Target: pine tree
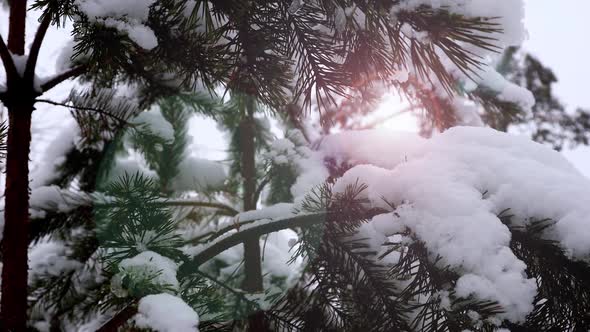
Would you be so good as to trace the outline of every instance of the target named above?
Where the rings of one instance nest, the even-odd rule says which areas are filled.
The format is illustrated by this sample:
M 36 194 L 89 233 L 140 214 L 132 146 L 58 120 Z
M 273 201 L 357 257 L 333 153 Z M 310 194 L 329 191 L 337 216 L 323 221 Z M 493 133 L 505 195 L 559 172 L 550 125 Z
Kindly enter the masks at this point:
M 322 330 L 356 330 L 368 325 L 377 330 L 402 329 L 440 330 L 469 328 L 472 310 L 485 319 L 500 311 L 496 303 L 451 296 L 453 310 L 415 302 L 422 294 L 440 293 L 458 279 L 457 272 L 441 268 L 424 256 L 427 249 L 410 231 L 404 235 L 415 240 L 411 246 L 401 246 L 407 255 L 391 270 L 373 259 L 376 253 L 354 236 L 361 226 L 385 209 L 366 209 L 362 195 L 367 187 L 362 182 L 335 193 L 331 186 L 352 164 L 336 158 L 324 160 L 330 170 L 327 183 L 305 198 L 296 212 L 282 211 L 282 218 L 238 219 L 259 208 L 265 187 L 270 187 L 267 203 L 288 202 L 296 198 L 287 189 L 296 183 L 298 160 L 314 155 L 301 115 L 312 110 L 326 116 L 335 102 L 357 96 L 373 99 L 372 87 L 381 84 L 397 89 L 428 111 L 432 127 L 442 128 L 456 121 L 457 113 L 446 106 L 454 95 L 482 101 L 474 92 L 462 88 L 486 66 L 482 53 L 501 50 L 495 43 L 503 27 L 493 19 L 421 2 L 308 1 L 278 2 L 252 1 L 135 1 L 138 7 L 125 7 L 109 0 L 94 8 L 90 0 L 67 1 L 37 0 L 30 5 L 43 13 L 37 36 L 26 59 L 24 45 L 26 1 L 10 1 L 11 20 L 7 46 L 0 42 L 0 54 L 7 73 L 7 88 L 0 96 L 9 113 L 7 148 L 7 180 L 3 260 L 2 319 L 4 330 L 24 330 L 27 323 L 27 248 L 30 241 L 57 240 L 67 244 L 67 269 L 32 280 L 29 322 L 47 322 L 53 330 L 74 328 L 99 314 L 103 332 L 123 327 L 139 312 L 139 327 L 152 327 L 146 311 L 154 299 L 172 299 L 186 313 L 203 315 L 200 330 L 245 327 L 256 331 L 272 328 Z M 31 114 L 37 101 L 70 107 L 81 129 L 81 140 L 68 153 L 53 182 L 62 198 L 46 197 L 51 203 L 28 226 L 28 156 Z M 174 182 L 187 171 L 179 166 L 191 158 L 185 154 L 187 108 L 218 120 L 230 134 L 230 178 L 222 192 L 211 192 L 197 185 L 179 190 Z M 260 238 L 282 229 L 299 229 L 300 241 L 295 259 L 304 257 L 311 262 L 298 284 L 285 297 L 267 291 L 262 270 Z M 66 20 L 72 20 L 74 41 L 71 69 L 43 83 L 34 76 L 41 41 L 51 25 L 59 26 Z M 220 279 L 222 268 L 211 261 L 225 250 L 244 243 L 243 279 Z M 88 87 L 73 92 L 65 102 L 40 99 L 41 94 L 63 81 L 78 76 Z M 271 145 L 263 116 L 283 120 L 287 127 L 304 129 L 288 133 L 287 139 Z M 146 164 L 111 180 L 121 158 L 139 153 Z M 184 239 L 179 235 L 191 222 L 198 225 L 195 239 Z M 217 88 L 225 88 L 229 101 L 219 103 L 209 97 Z M 174 195 L 190 190 L 208 198 L 199 202 Z M 117 89 L 134 86 L 137 98 L 122 98 Z M 150 126 L 155 117 L 171 125 L 163 133 Z M 410 275 L 418 280 L 402 290 L 392 280 L 409 280 Z M 217 224 L 224 218 L 235 217 L 235 225 Z M 184 249 L 196 245 L 200 249 L 190 257 Z M 406 318 L 417 309 L 424 309 L 412 321 Z M 574 317 L 565 315 L 560 322 L 570 325 Z M 587 307 L 565 307 L 566 314 Z M 273 285 L 283 285 L 283 280 L 270 280 Z M 190 207 L 186 216 L 179 207 Z M 552 246 L 557 257 L 564 254 Z M 272 158 L 262 156 L 265 148 Z
M 514 113 L 509 107 L 498 110 L 490 111 L 484 120 L 498 130 L 506 131 L 510 125 L 515 126 L 523 124 L 532 126 L 531 133 L 532 139 L 538 142 L 551 145 L 557 150 L 574 147 L 578 145 L 588 145 L 589 112 L 580 108 L 572 112 L 566 109 L 562 102 L 554 95 L 553 86 L 558 80 L 554 72 L 534 56 L 516 48 L 510 48 L 504 54 L 498 69 L 507 78 L 532 92 L 536 101 L 531 113 L 522 112 Z

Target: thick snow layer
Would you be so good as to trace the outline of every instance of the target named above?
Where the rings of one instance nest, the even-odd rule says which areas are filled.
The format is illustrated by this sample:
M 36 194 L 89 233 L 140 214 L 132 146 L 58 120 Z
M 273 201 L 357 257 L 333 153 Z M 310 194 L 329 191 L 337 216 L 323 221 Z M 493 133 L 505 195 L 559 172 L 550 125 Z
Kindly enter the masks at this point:
M 176 273 L 178 266 L 177 264 L 168 258 L 151 251 L 145 251 L 132 258 L 124 259 L 119 265 L 120 270 L 130 273 L 140 273 L 149 276 L 158 275 L 153 280 L 154 283 L 159 285 L 172 287 L 174 289 L 178 289 L 179 284 L 176 278 Z
M 81 11 L 87 16 L 90 21 L 105 24 L 103 25 L 115 28 L 122 32 L 126 33 L 130 39 L 137 43 L 141 47 L 148 50 L 155 48 L 158 44 L 153 31 L 148 27 L 141 23 L 147 21 L 150 8 L 157 0 L 127 0 L 123 1 L 117 0 L 76 0 L 75 3 Z
M 157 38 L 152 30 L 148 27 L 142 24 L 130 24 L 130 23 L 109 18 L 102 20 L 102 21 L 105 26 L 116 28 L 118 30 L 127 34 L 130 39 L 143 49 L 150 50 L 157 47 L 158 43 Z
M 516 257 L 509 248 L 511 233 L 496 215 L 508 208 L 516 223 L 525 224 L 532 218 L 551 218 L 557 222 L 544 236 L 557 240 L 574 259 L 587 259 L 590 255 L 590 225 L 586 217 L 589 213 L 590 181 L 577 172 L 559 153 L 525 138 L 513 136 L 486 128 L 456 127 L 427 140 L 416 135 L 383 131 L 347 132 L 326 137 L 320 144 L 319 150 L 324 159 L 347 161 L 354 166 L 336 182 L 334 190 L 343 190 L 347 184 L 358 182 L 368 185 L 364 193 L 372 206 L 391 210 L 390 203 L 397 207 L 395 212 L 375 217 L 370 224 L 374 230 L 361 229 L 362 233 L 371 234 L 376 247 L 388 236 L 392 236 L 407 228 L 426 244 L 434 259 L 437 255 L 441 256 L 440 264 L 450 266 L 461 275 L 455 290 L 459 296 L 474 295 L 479 298 L 498 301 L 507 311 L 500 317 L 520 322 L 533 308 L 533 301 L 536 294 L 536 283 L 525 274 L 526 265 Z M 313 174 L 320 174 L 322 170 L 309 170 Z M 300 178 L 310 178 L 304 172 Z
M 169 294 L 163 293 L 162 294 L 150 295 L 143 297 L 139 302 L 138 309 L 138 313 L 135 317 L 135 322 L 138 327 L 152 329 L 159 332 L 198 332 L 198 327 L 199 319 L 198 315 L 191 307 L 178 297 Z

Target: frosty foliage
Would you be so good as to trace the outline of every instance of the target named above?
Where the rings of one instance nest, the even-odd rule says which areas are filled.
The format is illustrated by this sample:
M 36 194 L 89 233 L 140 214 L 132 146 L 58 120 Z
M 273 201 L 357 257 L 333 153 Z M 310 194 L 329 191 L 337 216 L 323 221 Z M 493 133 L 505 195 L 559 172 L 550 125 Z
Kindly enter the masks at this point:
M 380 253 L 383 243 L 394 238 L 397 242 L 423 241 L 432 261 L 442 267 L 449 267 L 460 276 L 453 289 L 439 293 L 442 307 L 450 308 L 449 291 L 460 297 L 496 301 L 506 310 L 497 317 L 521 323 L 532 310 L 537 288 L 536 281 L 526 275 L 526 266 L 510 249 L 511 232 L 498 216 L 509 208 L 517 224 L 525 225 L 538 218 L 550 218 L 556 222 L 543 235 L 559 242 L 572 258 L 585 261 L 590 254 L 590 229 L 584 219 L 590 212 L 582 198 L 589 195 L 589 183 L 555 152 L 529 141 L 481 128 L 455 128 L 428 140 L 412 135 L 379 131 L 349 132 L 326 137 L 310 148 L 299 131 L 291 131 L 286 138 L 274 142 L 265 156 L 273 166 L 291 166 L 299 175 L 290 189 L 295 203 L 282 203 L 256 210 L 237 213 L 234 219 L 216 219 L 217 226 L 253 221 L 241 230 L 254 228 L 293 216 L 309 191 L 326 180 L 335 181 L 333 191 L 343 193 L 350 184 L 361 183 L 368 185 L 362 194 L 367 200 L 367 207 L 390 211 L 375 216 L 357 230 L 356 238 L 366 241 L 369 247 Z M 199 316 L 180 296 L 182 287 L 177 272 L 179 264 L 171 259 L 148 249 L 142 241 L 133 248 L 140 254 L 123 259 L 117 266 L 118 273 L 111 279 L 111 291 L 116 297 L 124 298 L 130 295 L 129 280 L 138 283 L 136 291 L 157 290 L 149 295 L 135 293 L 139 304 L 135 322 L 138 327 L 162 331 L 198 331 Z M 174 163 L 177 169 L 167 188 L 179 192 L 191 192 L 221 187 L 227 179 L 226 171 L 220 163 L 194 157 L 189 151 L 179 149 L 182 159 L 176 161 L 159 158 L 164 144 L 174 145 L 179 132 L 158 107 L 152 107 L 131 121 L 157 138 L 149 151 L 127 146 L 115 158 L 110 180 L 134 173 L 161 181 L 165 162 Z M 521 43 L 526 35 L 523 25 L 522 0 L 507 5 L 505 1 L 471 0 L 409 0 L 394 3 L 389 17 L 394 23 L 404 11 L 413 11 L 424 5 L 469 17 L 497 17 L 503 32 L 493 34 L 499 49 Z M 156 0 L 74 0 L 75 5 L 90 23 L 114 28 L 146 51 L 158 47 L 158 39 L 147 23 L 151 9 L 159 5 Z M 297 245 L 299 234 L 289 228 L 262 237 L 264 286 L 274 286 L 269 279 L 278 277 L 288 281 L 279 283 L 292 286 L 302 274 L 303 264 L 299 259 L 288 265 L 292 249 Z M 531 93 L 509 82 L 485 65 L 477 79 L 463 74 L 440 54 L 446 67 L 468 90 L 483 86 L 495 92 L 499 99 L 529 109 L 535 104 Z M 79 262 L 60 260 L 70 249 L 58 242 L 37 245 L 31 252 L 33 277 L 42 274 L 55 275 L 79 268 Z M 32 216 L 43 217 L 35 208 L 70 212 L 65 190 L 55 186 L 42 186 L 51 181 L 51 175 L 41 174 L 31 196 Z M 335 34 L 348 33 L 348 28 L 364 32 L 370 23 L 362 9 L 355 6 L 345 8 L 337 6 L 334 17 Z M 217 258 L 224 263 L 217 272 L 220 277 L 232 277 L 241 266 L 244 255 L 241 245 L 224 250 Z M 452 101 L 463 123 L 478 126 L 482 124 L 475 105 L 465 98 L 455 96 Z M 48 153 L 50 160 L 45 162 L 52 171 L 63 161 L 55 160 L 72 146 L 79 133 L 75 132 L 60 138 L 63 142 Z M 241 231 L 237 228 L 215 238 L 185 249 L 184 253 L 194 255 Z M 399 27 L 405 38 L 427 42 L 432 38 L 427 31 L 416 30 L 411 24 L 405 23 Z M 494 64 L 495 54 L 489 50 L 466 45 L 466 49 L 490 66 Z M 395 74 L 394 80 L 403 83 L 417 74 L 409 66 Z M 307 1 L 293 0 L 287 11 L 293 15 L 304 12 Z M 70 68 L 71 48 L 64 52 L 58 61 L 62 70 Z M 342 176 L 332 177 L 330 166 L 352 165 Z M 395 265 L 401 254 L 395 251 L 380 261 L 384 264 Z M 199 10 L 196 1 L 187 1 L 184 12 L 187 17 Z M 477 312 L 472 313 L 473 320 L 478 320 Z M 440 86 L 432 86 L 440 92 Z
M 143 328 L 148 328 L 158 332 L 198 332 L 199 315 L 180 298 L 166 293 L 149 295 L 139 300 L 138 313 L 135 317 L 135 322 L 138 327 Z
M 132 258 L 125 259 L 119 264 L 119 268 L 122 274 L 134 274 L 143 275 L 151 277 L 150 283 L 177 290 L 179 284 L 176 276 L 177 264 L 168 258 L 151 251 L 144 251 Z
M 556 223 L 544 233 L 545 238 L 557 240 L 573 259 L 586 260 L 590 254 L 590 228 L 585 217 L 590 213 L 585 197 L 590 197 L 590 182 L 576 171 L 559 153 L 526 139 L 483 128 L 456 127 L 428 140 L 415 135 L 382 131 L 345 132 L 327 137 L 321 141 L 318 153 L 300 162 L 309 165 L 313 164 L 313 160 L 330 158 L 353 165 L 334 185 L 334 191 L 345 191 L 348 184 L 362 183 L 368 185 L 363 194 L 369 201 L 367 208 L 379 208 L 392 212 L 375 216 L 361 231 L 367 234 L 370 246 L 378 247 L 390 237 L 408 230 L 428 248 L 431 260 L 443 268 L 448 266 L 460 275 L 454 290 L 459 297 L 474 296 L 479 299 L 496 301 L 506 310 L 498 317 L 521 323 L 532 310 L 534 298 L 537 292 L 535 280 L 525 274 L 526 265 L 514 255 L 509 246 L 511 237 L 510 231 L 498 216 L 509 208 L 516 224 L 525 225 L 536 219 L 551 218 Z M 312 168 L 300 175 L 300 181 L 328 171 L 323 165 L 323 170 Z
M 158 44 L 157 39 L 153 31 L 142 23 L 148 20 L 149 8 L 157 1 L 153 0 L 130 0 L 126 1 L 110 0 L 76 0 L 75 2 L 80 10 L 85 13 L 89 20 L 95 22 L 103 24 L 108 27 L 113 27 L 126 34 L 141 47 L 147 50 L 155 48 Z
M 410 11 L 415 10 L 422 5 L 426 5 L 436 9 L 446 9 L 453 13 L 467 16 L 468 17 L 495 17 L 499 19 L 499 23 L 503 28 L 503 32 L 495 35 L 501 47 L 505 47 L 515 45 L 520 45 L 524 40 L 526 36 L 526 32 L 523 21 L 524 15 L 524 2 L 521 0 L 514 1 L 502 0 L 498 1 L 478 0 L 408 0 L 406 1 L 401 1 L 396 5 L 393 6 L 390 13 L 393 20 L 400 11 Z
M 34 281 L 47 275 L 56 276 L 79 268 L 82 264 L 79 262 L 68 258 L 67 256 L 71 254 L 71 249 L 65 246 L 62 242 L 56 241 L 38 243 L 31 250 L 29 256 L 30 261 L 29 264 L 30 271 L 29 276 L 29 283 Z

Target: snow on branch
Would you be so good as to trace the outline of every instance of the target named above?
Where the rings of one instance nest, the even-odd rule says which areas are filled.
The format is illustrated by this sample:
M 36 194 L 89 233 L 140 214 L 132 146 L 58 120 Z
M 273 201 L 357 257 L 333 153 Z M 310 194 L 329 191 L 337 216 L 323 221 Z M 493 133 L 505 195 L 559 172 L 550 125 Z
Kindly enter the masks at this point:
M 441 267 L 448 267 L 460 275 L 454 288 L 455 294 L 463 298 L 474 297 L 481 300 L 496 301 L 505 311 L 498 317 L 520 323 L 532 311 L 537 289 L 536 281 L 526 275 L 527 266 L 511 250 L 511 228 L 526 226 L 534 220 L 549 218 L 556 222 L 543 232 L 542 237 L 556 241 L 572 259 L 587 260 L 590 255 L 590 228 L 586 216 L 590 214 L 587 199 L 590 195 L 590 181 L 584 177 L 556 151 L 526 139 L 483 128 L 455 127 L 428 140 L 412 134 L 398 134 L 387 131 L 370 131 L 346 132 L 324 138 L 319 149 L 324 158 L 348 162 L 352 166 L 334 185 L 333 192 L 343 192 L 350 184 L 363 183 L 368 187 L 361 193 L 367 201 L 367 208 L 383 209 L 390 212 L 375 216 L 367 226 L 376 237 L 373 241 L 410 232 L 427 247 L 431 260 Z M 510 226 L 504 223 L 500 216 L 508 208 L 513 216 Z

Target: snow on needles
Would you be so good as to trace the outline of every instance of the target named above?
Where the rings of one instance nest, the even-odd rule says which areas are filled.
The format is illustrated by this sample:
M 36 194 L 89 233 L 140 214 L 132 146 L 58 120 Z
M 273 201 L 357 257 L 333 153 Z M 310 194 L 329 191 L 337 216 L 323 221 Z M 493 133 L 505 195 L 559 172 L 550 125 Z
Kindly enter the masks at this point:
M 198 332 L 198 328 L 199 318 L 197 313 L 187 304 L 181 299 L 175 296 L 165 293 L 149 295 L 142 298 L 139 302 L 138 309 L 138 313 L 135 317 L 135 322 L 138 327 L 143 328 L 150 328 L 159 332 Z
M 435 9 L 445 9 L 450 12 L 468 17 L 491 17 L 496 18 L 494 22 L 499 24 L 502 28 L 502 32 L 493 35 L 500 47 L 517 46 L 521 44 L 526 37 L 526 30 L 524 26 L 524 2 L 521 0 L 499 0 L 495 1 L 485 0 L 409 0 L 402 1 L 392 7 L 390 14 L 395 22 L 397 14 L 402 11 L 412 11 L 423 5 L 429 6 Z
M 76 0 L 75 3 L 78 7 L 88 18 L 92 22 L 102 23 L 106 26 L 113 27 L 124 33 L 126 33 L 130 39 L 146 50 L 150 50 L 154 48 L 158 45 L 157 39 L 153 31 L 142 23 L 147 21 L 150 7 L 157 2 L 154 0 Z
M 518 259 L 509 247 L 511 236 L 510 230 L 497 216 L 508 208 L 516 224 L 524 225 L 532 220 L 550 218 L 556 222 L 543 236 L 559 242 L 572 258 L 581 260 L 590 257 L 590 226 L 587 217 L 590 213 L 590 181 L 582 176 L 559 153 L 525 138 L 517 137 L 486 128 L 456 127 L 428 140 L 412 134 L 403 134 L 377 130 L 373 131 L 347 132 L 326 137 L 320 144 L 320 157 L 346 161 L 355 166 L 334 184 L 334 191 L 344 190 L 346 184 L 363 183 L 368 186 L 364 193 L 372 206 L 392 211 L 389 203 L 396 207 L 395 212 L 377 216 L 369 224 L 375 234 L 372 241 L 379 241 L 409 228 L 427 247 L 434 260 L 439 254 L 441 267 L 448 266 L 461 275 L 454 290 L 460 298 L 472 295 L 480 299 L 497 301 L 506 311 L 498 317 L 516 322 L 523 321 L 532 310 L 534 298 L 537 292 L 535 280 L 526 277 L 526 264 Z M 317 175 L 319 170 L 308 170 Z M 304 171 L 300 178 L 307 178 Z
M 128 258 L 121 261 L 119 265 L 120 270 L 126 273 L 135 273 L 143 274 L 154 277 L 152 281 L 155 284 L 171 287 L 172 289 L 177 290 L 179 286 L 179 282 L 176 278 L 177 264 L 168 258 L 151 251 L 144 251 L 132 258 Z

